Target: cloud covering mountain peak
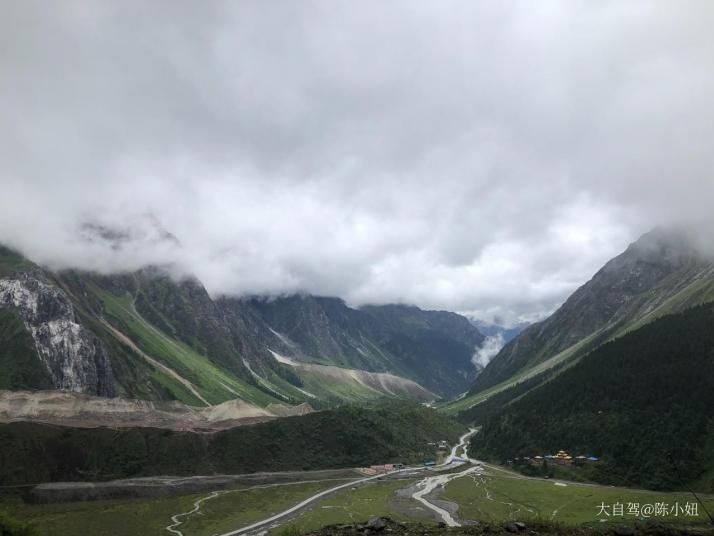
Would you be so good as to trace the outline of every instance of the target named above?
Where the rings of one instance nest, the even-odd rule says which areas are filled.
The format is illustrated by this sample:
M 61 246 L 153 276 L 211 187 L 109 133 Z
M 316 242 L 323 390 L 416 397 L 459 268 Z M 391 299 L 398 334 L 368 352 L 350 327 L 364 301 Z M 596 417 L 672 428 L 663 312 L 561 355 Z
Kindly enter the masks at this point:
M 0 240 L 53 267 L 76 267 L 108 271 L 159 263 L 199 277 L 213 294 L 275 294 L 299 291 L 344 297 L 350 304 L 402 302 L 514 319 L 549 312 L 600 266 L 650 227 L 691 218 L 710 222 L 713 211 L 714 75 L 709 65 L 714 46 L 714 6 L 699 2 L 681 4 L 564 2 L 520 4 L 453 2 L 305 2 L 297 3 L 211 2 L 207 4 L 77 2 L 72 4 L 30 1 L 9 5 L 0 23 L 4 44 L 0 59 L 0 187 Z

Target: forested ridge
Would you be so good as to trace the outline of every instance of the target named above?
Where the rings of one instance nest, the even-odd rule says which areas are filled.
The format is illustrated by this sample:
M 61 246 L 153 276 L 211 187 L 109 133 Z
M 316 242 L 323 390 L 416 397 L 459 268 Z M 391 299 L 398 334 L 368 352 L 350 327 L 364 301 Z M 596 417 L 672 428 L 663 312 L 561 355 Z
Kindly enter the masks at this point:
M 551 453 L 563 448 L 571 453 L 601 456 L 602 460 L 588 468 L 589 478 L 605 483 L 661 489 L 681 488 L 685 483 L 714 492 L 714 304 L 705 304 L 678 314 L 667 316 L 602 346 L 585 356 L 574 366 L 495 412 L 487 412 L 482 431 L 473 440 L 474 451 L 487 458 L 503 460 L 515 457 Z M 670 453 L 678 470 L 669 460 Z
M 427 443 L 445 439 L 454 442 L 464 429 L 460 424 L 432 409 L 409 403 L 394 402 L 367 409 L 350 406 L 231 429 L 216 433 L 177 432 L 151 428 L 117 430 L 104 428 L 90 429 L 69 428 L 30 423 L 15 423 L 0 425 L 0 480 L 5 484 L 23 484 L 54 481 L 97 480 L 164 474 L 179 475 L 320 469 L 361 466 L 392 462 L 421 462 L 434 456 L 434 448 Z

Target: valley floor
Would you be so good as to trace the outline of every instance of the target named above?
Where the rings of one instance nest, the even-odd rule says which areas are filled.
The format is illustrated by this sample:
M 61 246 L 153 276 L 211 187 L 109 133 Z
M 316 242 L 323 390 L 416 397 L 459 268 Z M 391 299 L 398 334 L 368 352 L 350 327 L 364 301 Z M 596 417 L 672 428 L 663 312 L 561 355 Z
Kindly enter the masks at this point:
M 81 534 L 101 536 L 157 535 L 206 536 L 218 534 L 276 534 L 315 531 L 326 525 L 362 522 L 375 516 L 387 516 L 397 521 L 432 523 L 448 520 L 439 511 L 448 513 L 455 525 L 470 526 L 474 521 L 497 524 L 516 520 L 530 523 L 544 522 L 599 529 L 613 525 L 637 525 L 648 520 L 673 526 L 705 526 L 708 520 L 700 505 L 696 515 L 652 513 L 648 518 L 634 515 L 629 504 L 638 505 L 642 514 L 649 505 L 688 506 L 696 501 L 689 493 L 666 493 L 526 477 L 497 466 L 458 464 L 456 468 L 446 464 L 437 473 L 421 468 L 410 469 L 367 481 L 355 473 L 295 472 L 285 479 L 276 474 L 250 481 L 242 479 L 210 489 L 210 484 L 199 493 L 188 493 L 171 497 L 29 505 L 8 498 L 0 504 L 0 508 L 17 518 L 33 522 L 43 534 L 59 536 Z M 276 520 L 247 531 L 241 529 L 275 516 L 314 496 L 337 486 L 341 487 Z M 710 511 L 714 511 L 714 496 L 704 496 L 705 503 Z M 434 488 L 423 493 L 426 483 L 438 479 Z M 618 504 L 623 506 L 623 515 L 615 515 Z M 415 500 L 420 494 L 427 503 Z M 610 516 L 600 512 L 604 506 Z

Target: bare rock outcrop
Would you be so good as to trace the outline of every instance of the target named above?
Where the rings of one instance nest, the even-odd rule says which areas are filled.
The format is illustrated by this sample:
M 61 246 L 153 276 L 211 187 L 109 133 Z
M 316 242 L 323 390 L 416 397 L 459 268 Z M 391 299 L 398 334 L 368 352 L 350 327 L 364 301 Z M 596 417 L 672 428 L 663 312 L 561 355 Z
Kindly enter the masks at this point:
M 6 278 L 0 279 L 0 307 L 11 307 L 18 311 L 27 329 L 31 333 L 40 359 L 50 373 L 54 386 L 58 389 L 103 396 L 111 396 L 115 394 L 114 379 L 108 355 L 101 342 L 97 337 L 78 322 L 70 299 L 61 289 L 44 281 L 31 271 Z

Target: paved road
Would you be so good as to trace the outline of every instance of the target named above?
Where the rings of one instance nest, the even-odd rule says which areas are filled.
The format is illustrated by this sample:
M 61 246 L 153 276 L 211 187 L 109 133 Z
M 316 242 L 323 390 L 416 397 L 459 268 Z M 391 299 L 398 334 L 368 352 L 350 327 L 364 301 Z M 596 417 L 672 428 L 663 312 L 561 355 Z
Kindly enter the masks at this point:
M 166 530 L 178 536 L 184 536 L 179 527 L 185 523 L 185 520 L 181 521 L 180 519 L 190 516 L 200 511 L 201 504 L 222 495 L 232 493 L 240 493 L 253 490 L 270 488 L 284 486 L 291 486 L 303 484 L 322 483 L 339 480 L 342 481 L 349 480 L 349 483 L 354 483 L 355 478 L 330 478 L 328 479 L 293 481 L 263 484 L 242 488 L 214 491 L 208 495 L 200 498 L 193 503 L 193 509 L 171 516 L 172 524 L 165 527 Z
M 350 481 L 344 484 L 339 485 L 320 492 L 283 511 L 268 518 L 244 527 L 228 532 L 214 536 L 236 536 L 242 534 L 261 528 L 298 511 L 319 499 L 342 489 L 378 479 L 393 474 L 400 472 L 398 471 L 391 471 L 385 473 Z
M 295 513 L 318 500 L 326 496 L 346 488 L 372 481 L 397 473 L 408 474 L 408 469 L 391 471 L 372 476 L 356 479 L 322 491 L 279 513 L 255 523 L 227 532 L 213 536 L 236 536 L 254 531 L 261 528 L 265 528 L 276 521 Z M 426 490 L 420 490 L 412 496 L 426 506 L 438 512 L 447 523 L 450 516 L 447 512 L 428 502 L 424 497 L 438 485 L 477 469 L 477 467 L 471 467 L 464 472 L 453 474 L 445 474 L 429 477 L 423 480 L 430 489 Z M 183 536 L 178 527 L 181 523 L 177 519 L 197 512 L 200 508 L 200 503 L 213 497 L 213 495 L 198 500 L 193 509 L 172 517 L 173 524 L 165 528 L 178 536 Z M 459 443 L 453 447 L 450 454 L 444 462 L 436 467 L 443 468 L 452 463 L 460 446 L 464 446 L 467 440 L 476 430 L 471 430 L 460 438 Z M 451 518 L 452 526 L 459 525 Z M 473 463 L 476 461 L 468 459 Z

